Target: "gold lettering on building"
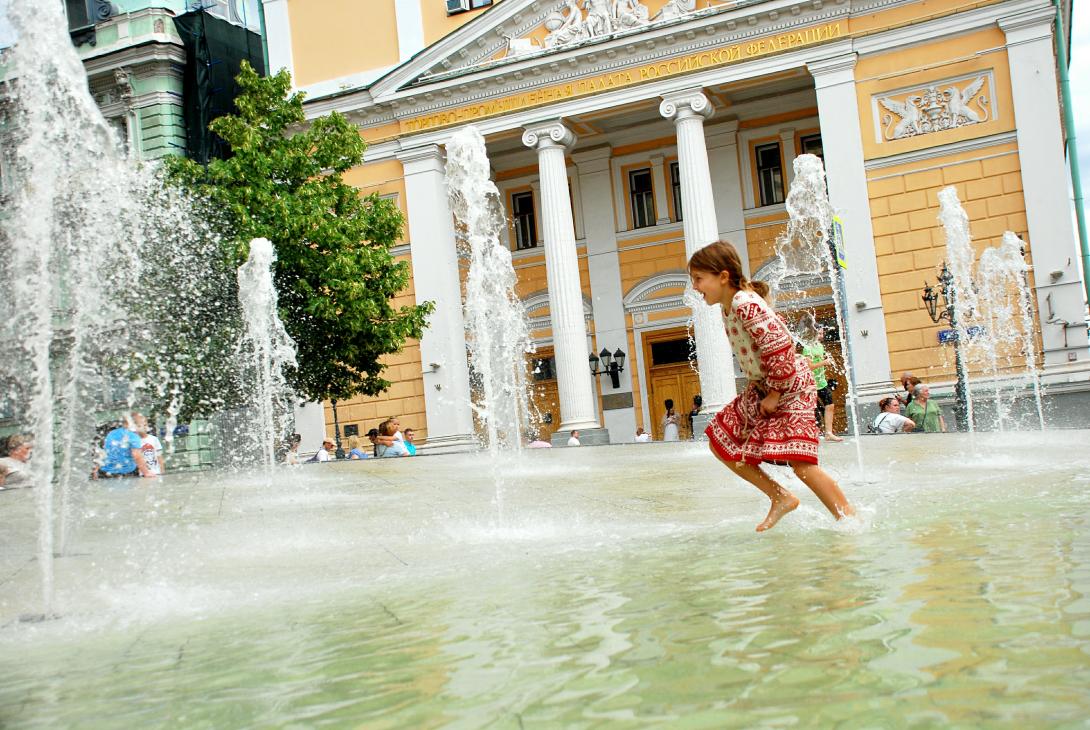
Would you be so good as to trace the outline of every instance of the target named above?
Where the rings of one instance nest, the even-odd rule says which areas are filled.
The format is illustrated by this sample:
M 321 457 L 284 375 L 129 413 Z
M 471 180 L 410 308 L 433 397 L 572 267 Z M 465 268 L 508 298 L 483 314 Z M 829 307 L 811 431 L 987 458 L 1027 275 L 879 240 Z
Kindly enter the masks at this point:
M 740 62 L 765 55 L 782 52 L 842 37 L 844 32 L 843 22 L 831 23 L 701 52 L 666 61 L 592 77 L 511 96 L 400 121 L 402 135 L 463 123 L 556 102 L 567 98 L 587 95 L 721 65 Z

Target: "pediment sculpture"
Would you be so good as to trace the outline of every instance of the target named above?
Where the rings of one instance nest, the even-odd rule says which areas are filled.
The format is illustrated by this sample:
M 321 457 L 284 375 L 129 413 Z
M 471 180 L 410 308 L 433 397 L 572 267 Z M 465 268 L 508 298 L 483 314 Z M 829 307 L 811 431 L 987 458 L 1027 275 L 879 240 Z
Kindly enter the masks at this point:
M 992 118 L 989 97 L 983 93 L 988 76 L 983 74 L 962 88 L 955 81 L 949 86 L 943 87 L 941 82 L 904 94 L 880 97 L 876 100 L 888 113 L 882 115 L 881 127 L 884 140 L 897 140 L 984 122 Z
M 544 40 L 544 48 L 553 48 L 582 42 L 624 31 L 645 26 L 660 20 L 675 20 L 695 11 L 697 0 L 670 0 L 655 17 L 651 18 L 648 8 L 639 0 L 565 0 L 564 4 L 545 19 L 545 27 L 548 33 Z

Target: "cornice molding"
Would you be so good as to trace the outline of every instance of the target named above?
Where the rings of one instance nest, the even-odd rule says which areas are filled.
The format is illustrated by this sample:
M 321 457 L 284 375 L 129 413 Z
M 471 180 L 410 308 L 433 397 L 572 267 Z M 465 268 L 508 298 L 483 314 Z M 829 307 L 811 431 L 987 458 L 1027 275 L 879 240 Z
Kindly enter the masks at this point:
M 869 160 L 864 163 L 865 170 L 875 170 L 912 163 L 949 155 L 984 149 L 998 145 L 1017 141 L 1016 131 L 997 134 L 936 146 L 904 153 Z
M 1017 14 L 999 18 L 997 22 L 1000 28 L 1007 35 L 1007 44 L 1011 45 L 1046 38 L 1051 38 L 1055 19 L 1055 9 L 1050 5 L 1042 5 L 1041 7 Z
M 437 144 L 425 144 L 404 149 L 396 154 L 397 160 L 401 162 L 404 168 L 404 174 L 407 175 L 430 171 L 445 171 L 445 161 L 442 149 Z
M 812 61 L 806 64 L 808 70 L 814 78 L 816 90 L 844 83 L 854 82 L 854 70 L 858 60 L 858 53 L 852 52 L 843 55 Z
M 178 43 L 157 41 L 128 47 L 110 54 L 88 59 L 83 62 L 85 71 L 89 79 L 107 74 L 111 76 L 115 70 L 125 67 L 131 67 L 143 76 L 146 71 L 142 66 L 172 64 L 184 66 L 186 58 L 184 47 Z M 181 68 L 171 71 L 171 75 L 181 77 Z

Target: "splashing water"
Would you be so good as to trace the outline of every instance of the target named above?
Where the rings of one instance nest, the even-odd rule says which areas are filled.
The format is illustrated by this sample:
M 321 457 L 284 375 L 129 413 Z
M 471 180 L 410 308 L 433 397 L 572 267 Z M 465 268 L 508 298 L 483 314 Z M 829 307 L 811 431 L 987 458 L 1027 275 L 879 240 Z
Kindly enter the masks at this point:
M 857 464 L 862 468 L 858 406 L 851 353 L 842 292 L 843 283 L 839 268 L 830 249 L 834 212 L 828 198 L 823 164 L 820 158 L 811 154 L 797 156 L 793 163 L 795 175 L 786 200 L 786 208 L 789 218 L 786 230 L 778 237 L 775 246 L 776 265 L 768 282 L 774 294 L 812 294 L 813 290 L 831 287 L 838 331 L 844 348 L 843 367 L 848 394 L 848 409 L 856 448 Z
M 525 310 L 515 291 L 517 281 L 508 248 L 500 243 L 499 234 L 505 224 L 498 190 L 490 178 L 484 139 L 475 128 L 469 127 L 455 134 L 447 145 L 446 177 L 452 208 L 460 229 L 464 251 L 469 260 L 465 297 L 465 317 L 471 370 L 478 385 L 474 406 L 485 427 L 488 448 L 494 456 L 499 450 L 518 451 L 521 447 L 521 437 L 528 425 L 529 386 L 524 355 L 533 351 Z
M 974 338 L 973 349 L 981 351 L 981 358 L 987 364 L 993 383 L 993 396 L 995 401 L 997 430 L 1005 430 L 1014 400 L 1025 386 L 1030 386 L 1034 394 L 1039 426 L 1043 430 L 1045 426 L 1041 397 L 1039 375 L 1035 360 L 1035 335 L 1031 301 L 1027 281 L 1029 267 L 1024 258 L 1024 243 L 1013 232 L 1007 231 L 998 246 L 986 249 L 981 254 L 978 265 L 978 301 L 982 307 L 980 318 L 984 327 L 984 335 Z M 1004 396 L 1001 375 L 1003 370 L 1024 365 L 1024 376 L 1015 381 L 1015 388 Z
M 6 11 L 17 41 L 10 54 L 11 115 L 4 142 L 11 159 L 10 204 L 1 223 L 5 254 L 0 261 L 0 337 L 5 353 L 0 370 L 6 416 L 34 441 L 34 456 L 28 466 L 38 510 L 38 555 L 44 616 L 52 614 L 54 554 L 62 554 L 89 485 L 96 427 L 141 403 L 163 419 L 175 420 L 182 411 L 211 413 L 223 404 L 221 394 L 239 392 L 238 368 L 232 359 L 240 321 L 233 279 L 208 211 L 165 183 L 156 164 L 139 165 L 128 157 L 90 95 L 87 77 L 70 39 L 61 3 L 11 0 Z M 186 392 L 186 383 L 201 383 L 200 391 Z
M 948 186 L 938 193 L 940 208 L 939 220 L 945 230 L 948 269 L 953 277 L 952 288 L 952 304 L 956 321 L 953 325 L 959 343 L 970 343 L 970 320 L 978 310 L 978 300 L 972 274 L 974 252 L 972 247 L 968 215 L 960 204 L 955 186 Z M 965 383 L 966 421 L 970 434 L 975 430 L 972 391 L 966 367 L 959 353 L 956 366 Z
M 242 309 L 254 385 L 254 401 L 258 415 L 259 448 L 268 476 L 276 464 L 275 443 L 286 435 L 288 408 L 284 405 L 291 395 L 283 377 L 283 367 L 296 365 L 295 344 L 286 331 L 277 313 L 277 293 L 273 279 L 273 268 L 276 258 L 275 248 L 268 239 L 259 238 L 251 240 L 248 261 L 238 268 L 239 299 Z

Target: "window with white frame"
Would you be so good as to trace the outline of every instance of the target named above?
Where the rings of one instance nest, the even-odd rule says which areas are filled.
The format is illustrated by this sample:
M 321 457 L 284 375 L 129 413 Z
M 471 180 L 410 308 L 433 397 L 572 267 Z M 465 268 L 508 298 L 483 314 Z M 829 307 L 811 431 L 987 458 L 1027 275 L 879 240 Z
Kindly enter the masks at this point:
M 532 191 L 512 193 L 511 199 L 512 211 L 512 223 L 514 231 L 516 248 L 520 250 L 536 247 L 538 244 L 533 195 Z
M 820 134 L 813 134 L 804 136 L 800 138 L 800 154 L 812 154 L 818 157 L 824 161 L 823 148 Z
M 631 209 L 633 228 L 641 228 L 655 225 L 656 217 L 654 203 L 652 173 L 650 167 L 629 171 L 629 182 Z
M 754 148 L 759 198 L 759 205 L 764 206 L 782 203 L 785 197 L 780 145 L 777 141 L 771 143 L 758 145 Z

